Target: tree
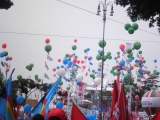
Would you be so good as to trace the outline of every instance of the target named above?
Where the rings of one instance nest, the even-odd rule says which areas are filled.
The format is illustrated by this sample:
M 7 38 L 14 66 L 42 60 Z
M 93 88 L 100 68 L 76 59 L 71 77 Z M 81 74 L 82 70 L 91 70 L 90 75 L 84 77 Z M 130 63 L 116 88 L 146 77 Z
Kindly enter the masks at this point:
M 0 9 L 4 9 L 8 10 L 13 4 L 14 3 L 9 0 L 0 0 Z
M 160 34 L 160 7 L 159 9 L 160 4 L 160 0 L 115 0 L 116 5 L 119 5 L 123 7 L 127 7 L 127 13 L 128 15 L 131 19 L 136 18 L 139 20 L 148 21 L 149 21 L 149 27 L 154 27 L 154 24 L 156 21 L 158 28 Z

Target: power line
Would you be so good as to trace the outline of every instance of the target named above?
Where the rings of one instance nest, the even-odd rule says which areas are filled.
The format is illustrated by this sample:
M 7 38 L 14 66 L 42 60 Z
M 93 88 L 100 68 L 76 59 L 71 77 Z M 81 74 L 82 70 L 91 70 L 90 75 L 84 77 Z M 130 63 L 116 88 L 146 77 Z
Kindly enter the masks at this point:
M 51 34 L 41 34 L 27 33 L 12 32 L 8 32 L 0 31 L 1 34 L 10 34 L 23 35 L 38 36 L 47 36 L 48 37 L 49 36 L 58 37 L 73 38 L 89 39 L 96 39 L 100 40 L 102 38 L 98 38 L 86 37 L 72 36 L 55 35 Z M 131 41 L 129 42 L 134 41 L 147 42 L 156 43 L 160 43 L 160 42 L 156 41 L 146 41 L 136 40 L 132 40 L 118 39 L 114 39 L 110 38 L 112 39 L 108 38 L 105 38 L 105 40 L 110 41 Z
M 66 2 L 60 0 L 56 0 L 58 1 L 65 4 L 76 8 L 87 12 L 92 14 L 96 15 L 96 13 L 90 11 L 76 6 Z M 155 35 L 160 37 L 160 35 L 158 34 L 153 33 L 142 29 L 138 29 L 138 30 L 151 34 Z M 124 25 L 126 24 L 119 21 L 106 17 L 106 19 L 119 23 Z M 104 16 L 100 15 L 98 15 L 102 17 Z

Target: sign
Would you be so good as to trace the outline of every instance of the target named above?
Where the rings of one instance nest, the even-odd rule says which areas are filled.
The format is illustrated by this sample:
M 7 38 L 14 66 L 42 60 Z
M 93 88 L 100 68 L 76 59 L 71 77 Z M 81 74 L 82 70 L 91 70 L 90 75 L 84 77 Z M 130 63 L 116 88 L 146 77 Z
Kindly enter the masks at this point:
M 160 107 L 160 103 L 159 105 L 160 101 L 160 97 L 142 97 L 142 102 L 141 100 L 142 107 Z

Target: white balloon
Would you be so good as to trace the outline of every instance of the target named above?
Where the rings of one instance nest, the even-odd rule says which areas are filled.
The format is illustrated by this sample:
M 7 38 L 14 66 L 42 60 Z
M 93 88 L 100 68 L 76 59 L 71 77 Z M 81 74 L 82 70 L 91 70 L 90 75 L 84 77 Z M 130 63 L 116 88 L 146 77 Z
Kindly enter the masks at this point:
M 97 86 L 101 83 L 101 79 L 99 78 L 95 78 L 94 80 L 94 84 Z
M 102 60 L 99 60 L 98 63 L 99 66 L 102 66 Z
M 71 73 L 73 69 L 71 68 L 69 68 L 69 70 Z
M 64 68 L 60 68 L 58 71 L 58 75 L 61 77 L 65 76 L 66 72 Z
M 73 93 L 72 92 L 71 97 L 75 97 L 75 93 Z
M 75 70 L 77 70 L 77 67 L 75 66 L 72 68 Z
M 95 74 L 94 76 L 95 78 L 98 77 L 98 74 Z
M 80 74 L 78 74 L 77 73 L 76 78 L 78 82 L 82 82 L 83 78 L 84 77 Z

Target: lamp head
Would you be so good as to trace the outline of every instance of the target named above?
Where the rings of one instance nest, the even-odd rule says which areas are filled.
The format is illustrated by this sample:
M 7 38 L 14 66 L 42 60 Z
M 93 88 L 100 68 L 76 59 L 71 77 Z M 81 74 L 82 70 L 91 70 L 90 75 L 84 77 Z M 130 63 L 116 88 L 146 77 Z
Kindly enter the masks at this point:
M 114 14 L 112 13 L 114 13 L 113 9 L 113 5 L 112 4 L 110 13 Z
M 95 15 L 100 15 L 101 10 L 100 9 L 100 4 L 98 5 L 97 14 Z

